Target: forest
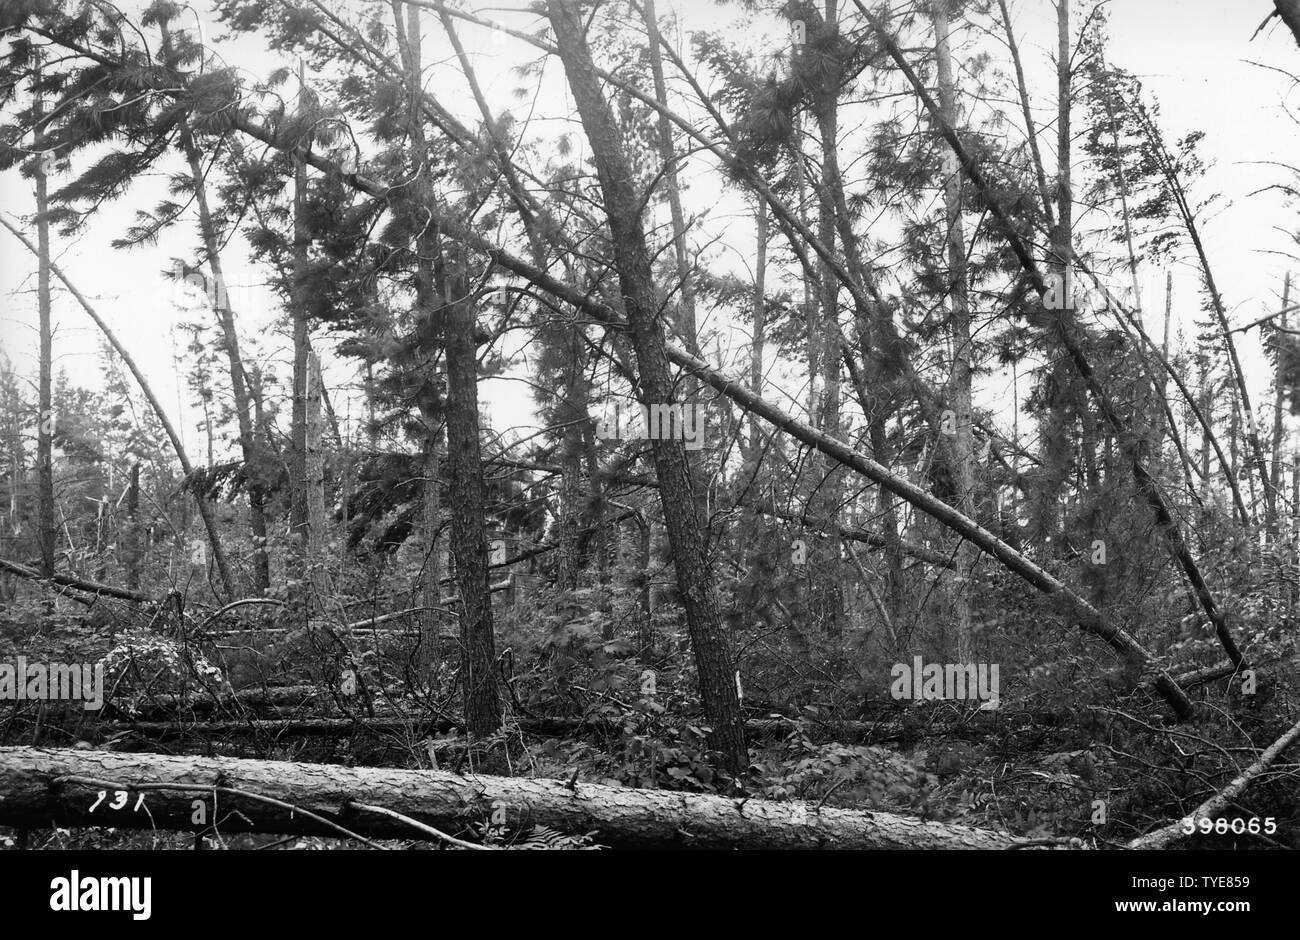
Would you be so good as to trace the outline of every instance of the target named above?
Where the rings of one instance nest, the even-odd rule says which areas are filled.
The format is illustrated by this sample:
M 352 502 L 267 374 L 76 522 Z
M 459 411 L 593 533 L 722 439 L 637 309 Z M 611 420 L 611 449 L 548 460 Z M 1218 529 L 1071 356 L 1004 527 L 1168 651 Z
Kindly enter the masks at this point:
M 504 6 L 444 0 L 0 0 L 0 848 L 7 849 L 1236 849 L 1300 849 L 1300 263 L 1300 166 L 1286 161 L 1300 115 L 1300 1 L 1169 4 L 1166 0 L 546 0 Z M 1144 42 L 1188 46 L 1173 80 L 1143 57 Z M 1218 92 L 1220 61 L 1239 63 L 1254 91 Z

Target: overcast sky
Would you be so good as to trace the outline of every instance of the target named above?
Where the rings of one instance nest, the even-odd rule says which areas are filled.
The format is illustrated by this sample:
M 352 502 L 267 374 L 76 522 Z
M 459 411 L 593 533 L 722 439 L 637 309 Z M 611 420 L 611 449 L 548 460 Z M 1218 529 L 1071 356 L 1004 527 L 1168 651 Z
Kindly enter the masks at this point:
M 1201 154 L 1213 165 L 1197 193 L 1219 192 L 1225 198 L 1203 224 L 1206 244 L 1227 304 L 1236 322 L 1245 323 L 1276 307 L 1282 277 L 1292 263 L 1280 253 L 1293 252 L 1294 214 L 1278 192 L 1250 193 L 1291 179 L 1287 164 L 1297 138 L 1300 92 L 1283 72 L 1300 71 L 1300 51 L 1288 31 L 1276 21 L 1251 43 L 1251 35 L 1273 5 L 1267 0 L 1115 0 L 1110 4 L 1113 39 L 1111 61 L 1138 74 L 1163 105 L 1163 124 L 1171 140 L 1193 129 L 1206 132 Z M 113 252 L 108 243 L 125 229 L 137 207 L 151 207 L 162 192 L 159 180 L 142 179 L 129 196 L 109 207 L 73 241 L 55 237 L 55 257 L 143 365 L 173 415 L 184 410 L 183 435 L 197 458 L 196 411 L 179 399 L 172 359 L 172 327 L 179 318 L 170 302 L 171 289 L 159 274 L 173 256 L 194 258 L 195 228 L 189 221 L 173 227 L 157 248 Z M 0 232 L 0 347 L 22 373 L 35 376 L 34 261 L 7 232 Z M 66 369 L 75 383 L 98 386 L 97 333 L 73 300 L 60 291 L 55 304 L 57 369 Z M 1018 34 L 1042 105 L 1051 106 L 1050 55 L 1056 41 L 1050 0 L 1014 1 Z M 252 350 L 287 378 L 289 360 L 285 332 L 276 330 L 279 312 L 268 299 L 236 289 L 234 296 L 242 332 Z M 493 104 L 523 109 L 510 93 L 519 82 L 506 67 L 519 61 L 524 50 L 512 41 L 494 45 L 484 30 L 465 30 Z M 509 380 L 485 383 L 483 395 L 499 429 L 528 422 L 532 400 L 526 386 Z M 684 29 L 713 28 L 737 15 L 735 8 L 660 0 L 660 13 L 676 9 Z M 279 63 L 252 38 L 213 43 L 227 60 L 263 76 Z M 12 171 L 0 175 L 0 210 L 11 218 L 32 212 L 32 183 Z M 720 199 L 704 184 L 696 184 L 688 198 L 696 211 L 714 210 L 714 225 L 725 225 L 728 213 L 740 213 L 743 204 Z M 1180 270 L 1175 316 L 1188 330 L 1199 305 L 1190 273 Z M 235 242 L 226 260 L 235 284 L 256 284 L 265 274 L 247 267 Z M 1269 380 L 1253 332 L 1246 342 L 1245 358 L 1259 395 Z M 717 264 L 744 269 L 744 240 L 731 244 Z M 431 39 L 429 62 L 450 80 L 455 77 Z M 332 387 L 353 381 L 349 372 L 336 364 L 326 377 Z M 491 14 L 512 25 L 528 25 L 531 16 L 501 14 L 494 3 Z M 467 96 L 457 87 L 448 99 L 463 107 Z M 142 3 L 119 3 L 119 7 L 137 13 Z M 341 395 L 338 410 L 346 417 L 347 395 Z M 985 399 L 999 399 L 998 389 L 986 389 Z M 723 347 L 740 351 L 739 338 Z M 221 32 L 209 26 L 209 41 Z

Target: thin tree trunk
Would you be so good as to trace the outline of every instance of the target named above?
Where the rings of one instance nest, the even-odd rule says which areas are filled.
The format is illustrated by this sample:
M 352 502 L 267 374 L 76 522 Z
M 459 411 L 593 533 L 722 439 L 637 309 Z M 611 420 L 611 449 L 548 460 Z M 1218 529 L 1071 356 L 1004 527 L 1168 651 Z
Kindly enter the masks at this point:
M 658 115 L 657 127 L 659 156 L 662 165 L 666 194 L 670 209 L 675 265 L 674 287 L 680 286 L 679 314 L 677 328 L 687 349 L 696 355 L 700 355 L 697 335 L 695 289 L 686 240 L 686 226 L 680 191 L 671 123 L 665 112 L 661 110 Z M 643 0 L 642 7 L 643 17 L 648 36 L 648 51 L 656 100 L 667 107 L 667 92 L 659 37 L 657 13 L 654 0 Z M 688 400 L 694 397 L 688 392 Z
M 201 231 L 209 264 L 215 283 L 213 311 L 221 327 L 230 371 L 242 453 L 247 476 L 253 563 L 253 590 L 260 595 L 269 590 L 271 585 L 265 489 L 258 477 L 260 448 L 256 439 L 251 386 L 241 356 L 234 312 L 228 301 L 227 282 L 224 275 L 215 228 L 208 205 L 198 148 L 186 128 L 182 133 L 182 142 L 194 181 Z
M 441 309 L 421 308 L 440 321 L 446 361 L 447 396 L 446 403 L 447 452 L 441 469 L 446 475 L 450 507 L 451 550 L 461 602 L 460 610 L 462 651 L 461 674 L 465 719 L 470 735 L 484 739 L 501 727 L 502 714 L 497 681 L 494 629 L 489 577 L 489 548 L 485 524 L 486 507 L 478 417 L 475 297 L 471 296 L 459 250 L 445 249 L 431 218 L 417 242 L 417 281 L 431 304 L 430 285 L 441 301 Z M 431 171 L 419 103 L 422 95 L 422 41 L 418 7 L 410 4 L 404 24 L 401 4 L 395 0 L 392 5 L 408 86 L 408 115 L 414 162 L 422 184 L 416 188 L 418 211 L 432 213 L 435 196 L 429 183 Z M 432 283 L 427 279 L 432 259 Z
M 314 542 L 309 515 L 309 497 L 307 477 L 308 445 L 308 391 L 310 364 L 309 288 L 307 282 L 311 232 L 306 216 L 307 167 L 300 155 L 293 158 L 294 172 L 291 308 L 293 351 L 291 432 L 289 471 L 291 550 L 295 556 L 294 570 L 290 573 L 289 614 L 302 626 L 306 625 L 320 600 L 312 589 L 312 575 L 320 561 L 311 551 Z M 305 120 L 312 110 L 310 93 L 306 85 L 305 65 L 300 59 L 298 72 L 299 92 L 299 120 Z
M 756 209 L 756 255 L 753 298 L 751 307 L 750 388 L 755 395 L 763 394 L 764 358 L 766 339 L 766 278 L 768 237 L 769 229 L 767 206 L 759 199 Z M 750 459 L 755 464 L 753 472 L 757 474 L 757 464 L 762 450 L 758 419 L 751 414 L 749 424 L 749 441 Z
M 445 275 L 445 305 L 442 311 L 447 368 L 447 461 L 448 492 L 451 509 L 451 544 L 461 604 L 462 667 L 461 672 L 467 728 L 474 737 L 488 737 L 500 727 L 502 718 L 497 681 L 494 631 L 488 567 L 489 555 L 485 524 L 486 510 L 478 421 L 477 364 L 474 330 L 476 323 L 473 301 L 466 298 L 469 288 L 458 261 L 451 260 L 452 271 Z
M 817 385 L 820 355 L 819 328 L 816 315 L 817 308 L 812 266 L 804 266 L 802 276 L 803 310 L 806 333 L 806 351 L 808 362 L 807 412 L 809 422 L 815 425 L 819 421 Z M 807 228 L 807 176 L 803 152 L 802 120 L 795 116 L 795 140 L 793 146 L 793 158 L 797 183 L 798 207 L 798 220 L 801 227 Z
M 1257 472 L 1257 478 L 1263 490 L 1265 518 L 1276 512 L 1276 494 L 1270 486 L 1269 473 L 1250 396 L 1222 298 L 1215 280 L 1196 220 L 1195 213 L 1178 175 L 1177 166 L 1167 151 L 1157 129 L 1139 102 L 1130 104 L 1147 138 L 1161 172 L 1178 209 L 1185 228 L 1196 252 L 1215 318 L 1221 332 L 1240 406 L 1245 419 L 1244 438 L 1249 450 L 1249 458 Z
M 1275 358 L 1274 381 L 1275 387 L 1272 444 L 1272 454 L 1269 483 L 1272 493 L 1277 494 L 1281 492 L 1282 444 L 1284 426 L 1283 422 L 1285 385 L 1280 374 L 1280 352 Z M 1266 504 L 1267 516 L 1267 528 L 1271 544 L 1276 545 L 1279 532 L 1279 514 L 1275 495 L 1274 499 Z M 1286 312 L 1289 307 L 1291 276 L 1289 271 L 1285 276 L 1282 299 L 1282 314 L 1278 325 L 1282 330 L 1286 330 L 1288 317 Z
M 260 595 L 267 592 L 271 585 L 265 490 L 259 478 L 260 448 L 257 444 L 251 385 L 241 356 L 234 312 L 230 305 L 216 231 L 208 203 L 199 151 L 188 128 L 181 131 L 182 145 L 194 183 L 196 204 L 199 212 L 200 230 L 215 288 L 208 293 L 213 300 L 213 312 L 220 326 L 229 367 L 242 455 L 247 477 L 253 564 L 253 590 Z
M 840 375 L 842 353 L 838 318 L 839 283 L 829 265 L 823 260 L 820 269 L 819 301 L 821 312 L 819 361 L 822 369 L 821 401 L 817 419 L 821 430 L 836 439 L 843 439 L 840 417 L 841 380 Z M 818 92 L 815 106 L 822 155 L 821 184 L 818 190 L 818 236 L 828 251 L 834 252 L 837 229 L 835 191 L 843 188 L 838 159 L 838 102 L 840 75 L 827 76 Z M 814 567 L 814 580 L 826 632 L 835 638 L 842 634 L 843 602 L 840 563 L 844 547 L 838 538 L 832 537 L 820 548 L 825 557 L 824 564 Z M 840 516 L 840 479 L 835 461 L 824 456 L 822 468 L 825 478 L 820 488 L 824 512 L 836 527 Z M 837 31 L 837 0 L 825 0 L 824 21 L 826 31 Z M 844 239 L 842 249 L 849 253 L 852 244 Z
M 51 269 L 48 187 L 47 174 L 52 166 L 42 155 L 38 160 L 35 183 L 38 274 L 37 287 L 39 322 L 37 452 L 37 534 L 41 574 L 50 578 L 55 572 L 56 528 L 52 446 L 53 432 L 57 419 L 53 412 L 52 399 L 52 301 L 50 277 Z M 37 133 L 32 146 L 39 155 L 44 149 L 44 135 Z M 43 100 L 38 91 L 35 109 L 38 122 L 44 113 Z
M 441 334 L 437 324 L 438 287 L 436 270 L 441 250 L 435 225 L 419 219 L 419 233 L 415 242 L 415 285 L 417 329 L 423 338 L 421 350 L 431 372 L 419 394 L 417 401 L 424 430 L 421 517 L 421 543 L 420 594 L 425 610 L 421 616 L 424 631 L 430 636 L 437 636 L 441 620 L 438 600 L 443 568 L 438 539 L 441 524 L 444 459 L 443 419 L 437 405 L 436 338 Z M 392 2 L 391 7 L 398 40 L 398 53 L 408 93 L 407 114 L 412 163 L 414 211 L 418 214 L 433 203 L 428 150 L 420 102 L 423 93 L 422 34 L 419 7 Z
M 971 382 L 971 321 L 968 296 L 965 231 L 963 221 L 964 183 L 956 153 L 946 148 L 944 163 L 949 292 L 951 299 L 951 335 L 953 363 L 949 387 L 949 396 L 954 414 L 953 436 L 950 445 L 950 460 L 955 485 L 954 503 L 966 516 L 975 517 Z M 939 104 L 943 118 L 950 126 L 957 127 L 956 89 L 950 45 L 948 0 L 935 0 L 932 8 L 935 31 Z M 974 662 L 970 593 L 961 585 L 953 593 L 957 646 L 957 663 Z M 955 560 L 959 576 L 967 576 L 975 560 L 975 550 L 964 541 L 958 546 Z
M 313 351 L 309 353 L 306 404 L 305 465 L 305 481 L 307 492 L 307 556 L 311 563 L 310 578 L 317 605 L 323 604 L 329 596 L 330 586 L 324 546 L 326 531 L 326 515 L 324 473 L 324 456 L 322 448 L 322 403 L 324 396 L 324 383 L 318 355 Z
M 1026 126 L 1026 137 L 1030 148 L 1044 215 L 1050 230 L 1055 227 L 1055 222 L 1051 196 L 1045 173 L 1044 163 L 1038 141 L 1036 126 L 1032 113 L 1027 84 L 1018 44 L 1014 32 L 1006 0 L 998 0 L 1002 20 L 1017 80 L 1017 85 L 1023 118 Z
M 122 539 L 126 578 L 126 587 L 130 590 L 139 591 L 142 556 L 142 535 L 139 517 L 140 477 L 141 463 L 136 460 L 131 467 L 125 503 L 125 523 Z
M 1289 571 L 1294 573 L 1300 570 L 1300 454 L 1292 455 L 1291 469 L 1292 474 L 1291 487 L 1291 495 L 1292 501 L 1290 517 L 1289 560 Z M 1292 578 L 1288 583 L 1288 611 L 1294 618 L 1300 587 Z

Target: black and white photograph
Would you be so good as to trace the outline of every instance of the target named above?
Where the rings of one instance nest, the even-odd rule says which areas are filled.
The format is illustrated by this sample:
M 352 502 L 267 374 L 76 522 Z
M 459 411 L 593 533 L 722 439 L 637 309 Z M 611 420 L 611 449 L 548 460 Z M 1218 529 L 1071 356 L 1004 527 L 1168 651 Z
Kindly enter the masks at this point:
M 561 876 L 708 891 L 724 852 L 757 904 L 808 869 L 939 906 L 948 896 L 920 872 L 961 871 L 959 891 L 1016 890 L 1058 918 L 1188 914 L 1230 932 L 1270 909 L 1268 863 L 1300 848 L 1300 0 L 0 0 L 0 856 L 2 904 L 79 924 L 166 922 L 192 881 L 247 874 L 246 898 L 280 889 L 321 914 L 334 902 L 319 873 L 333 871 L 361 896 L 434 871 L 490 882 Z M 408 880 L 432 904 L 471 896 Z

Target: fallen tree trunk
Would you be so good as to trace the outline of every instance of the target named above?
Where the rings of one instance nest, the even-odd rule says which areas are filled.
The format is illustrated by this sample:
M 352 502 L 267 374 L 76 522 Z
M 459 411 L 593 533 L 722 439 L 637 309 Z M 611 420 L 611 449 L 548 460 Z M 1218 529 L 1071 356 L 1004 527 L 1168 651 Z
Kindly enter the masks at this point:
M 105 736 L 130 732 L 158 740 L 191 737 L 210 739 L 264 735 L 270 737 L 339 737 L 351 735 L 400 734 L 410 736 L 465 730 L 463 721 L 453 716 L 405 713 L 389 708 L 371 716 L 341 717 L 331 701 L 320 700 L 322 710 L 334 713 L 323 715 L 294 714 L 292 707 L 273 706 L 257 715 L 249 714 L 240 719 L 188 720 L 184 719 L 103 721 L 92 726 Z M 798 721 L 788 718 L 751 718 L 744 721 L 747 733 L 756 738 L 782 737 L 798 730 L 814 739 L 847 742 L 876 742 L 934 735 L 978 739 L 991 733 L 1026 728 L 1036 722 L 1033 714 L 1020 712 L 1000 718 L 984 720 L 966 714 L 927 718 L 919 714 L 879 721 L 844 720 Z M 524 734 L 541 737 L 578 735 L 584 733 L 618 734 L 627 724 L 649 717 L 629 714 L 626 718 L 547 716 L 518 718 L 511 724 Z M 47 727 L 62 726 L 58 716 L 46 716 Z M 85 723 L 84 715 L 72 711 L 70 720 Z M 700 724 L 702 716 L 687 720 Z
M 351 734 L 403 733 L 417 735 L 463 729 L 463 723 L 450 718 L 397 718 L 391 717 L 369 718 L 253 718 L 241 720 L 181 721 L 128 721 L 106 722 L 96 726 L 105 733 L 133 732 L 149 738 L 164 739 L 182 737 L 213 738 L 254 735 L 305 737 L 333 737 Z
M 120 710 L 127 710 L 137 719 L 144 720 L 154 716 L 161 717 L 184 714 L 205 714 L 227 710 L 241 711 L 280 708 L 286 709 L 303 708 L 331 705 L 333 701 L 332 692 L 327 688 L 311 685 L 295 685 L 244 689 L 215 698 L 202 692 L 186 696 L 166 694 L 143 699 L 115 701 L 111 703 Z M 405 699 L 406 692 L 377 690 L 373 694 L 376 699 L 385 701 Z
M 1215 819 L 1250 785 L 1253 780 L 1270 767 L 1285 750 L 1300 740 L 1300 722 L 1296 722 L 1285 734 L 1266 749 L 1255 762 L 1232 781 L 1229 785 L 1199 806 L 1186 817 L 1194 822 L 1202 818 Z M 1132 849 L 1163 849 L 1200 830 L 1194 824 L 1192 833 L 1186 832 L 1184 822 L 1180 820 L 1131 841 L 1127 846 Z
M 48 581 L 58 586 L 71 588 L 98 596 L 104 596 L 139 603 L 155 603 L 155 599 L 140 592 L 87 580 L 64 574 L 55 573 L 47 579 L 37 571 L 27 566 L 5 559 L 0 559 L 0 570 L 33 580 Z
M 1015 847 L 1024 841 L 1003 833 L 885 813 L 657 790 L 650 791 L 553 780 L 459 775 L 431 770 L 401 770 L 232 759 L 16 747 L 0 749 L 0 824 L 19 827 L 88 826 L 337 836 L 337 831 L 304 814 L 303 810 L 369 838 L 430 838 L 404 821 L 360 808 L 359 804 L 377 805 L 448 833 L 465 834 L 472 824 L 495 818 L 511 829 L 537 825 L 572 833 L 594 831 L 598 844 L 624 848 L 779 849 L 999 849 Z M 130 795 L 120 810 L 98 795 L 103 790 L 124 790 Z M 255 800 L 231 791 L 268 796 L 291 807 Z M 194 805 L 201 800 L 207 811 L 200 815 Z

